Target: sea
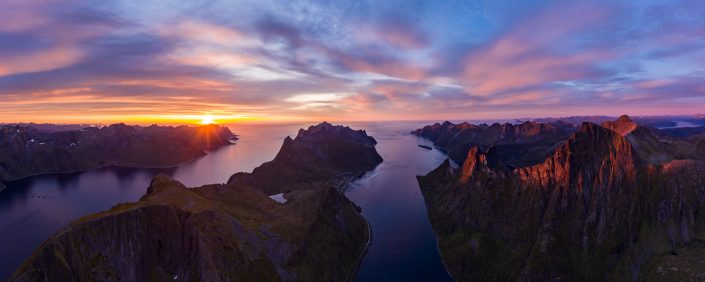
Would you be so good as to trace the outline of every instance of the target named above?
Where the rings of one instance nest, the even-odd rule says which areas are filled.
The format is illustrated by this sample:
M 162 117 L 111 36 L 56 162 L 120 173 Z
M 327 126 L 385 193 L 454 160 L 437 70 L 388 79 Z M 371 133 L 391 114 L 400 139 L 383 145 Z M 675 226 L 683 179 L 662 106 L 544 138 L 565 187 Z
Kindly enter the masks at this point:
M 6 189 L 0 192 L 0 280 L 7 280 L 39 245 L 72 221 L 89 214 L 108 209 L 119 203 L 137 201 L 146 191 L 152 178 L 157 174 L 164 173 L 190 187 L 226 182 L 231 175 L 237 172 L 250 172 L 262 163 L 273 159 L 286 136 L 295 137 L 299 129 L 314 125 L 309 123 L 291 124 L 233 124 L 227 126 L 240 137 L 236 144 L 210 151 L 203 157 L 175 168 L 163 169 L 149 169 L 106 167 L 79 173 L 39 175 L 11 182 Z M 356 129 L 363 129 L 378 142 L 376 149 L 384 160 L 380 165 L 349 185 L 345 195 L 362 208 L 362 214 L 370 223 L 372 234 L 371 245 L 360 266 L 358 281 L 451 281 L 438 252 L 436 237 L 431 227 L 423 198 L 415 176 L 426 174 L 441 164 L 448 157 L 438 149 L 428 150 L 417 145 L 433 146 L 429 140 L 409 134 L 410 131 L 434 122 L 406 122 L 352 122 L 344 124 Z

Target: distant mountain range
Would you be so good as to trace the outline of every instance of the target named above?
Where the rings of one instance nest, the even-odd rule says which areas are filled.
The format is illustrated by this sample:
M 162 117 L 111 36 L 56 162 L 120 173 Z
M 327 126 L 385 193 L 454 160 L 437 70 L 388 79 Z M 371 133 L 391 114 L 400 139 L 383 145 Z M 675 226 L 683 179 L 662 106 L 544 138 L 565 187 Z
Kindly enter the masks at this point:
M 698 126 L 705 126 L 705 114 L 699 115 L 687 115 L 665 116 L 641 116 L 631 117 L 633 121 L 641 125 L 660 128 L 669 127 L 675 127 L 679 124 L 676 122 L 688 122 Z M 608 121 L 617 119 L 617 116 L 609 116 L 596 115 L 592 116 L 573 116 L 557 118 L 527 118 L 517 119 L 517 124 L 526 121 L 531 121 L 545 123 L 552 123 L 558 121 L 575 124 L 579 124 L 583 122 L 590 122 L 598 124 Z
M 154 126 L 131 126 L 123 124 L 115 124 L 103 127 L 90 127 L 78 128 L 74 126 L 52 125 L 0 125 L 0 189 L 3 182 L 38 174 L 56 173 L 82 171 L 104 166 L 147 167 L 172 167 L 204 155 L 206 149 L 211 149 L 231 144 L 237 138 L 228 128 L 215 125 L 208 125 L 196 127 L 181 126 L 177 127 Z
M 552 120 L 548 123 L 528 122 L 517 125 L 476 126 L 472 125 L 436 124 L 413 132 L 433 140 L 436 145 L 448 149 L 454 159 L 459 159 L 461 149 L 467 148 L 461 167 L 456 169 L 447 161 L 429 174 L 418 178 L 434 229 L 439 237 L 440 251 L 450 273 L 457 281 L 572 281 L 701 280 L 705 278 L 705 270 L 695 254 L 703 256 L 705 233 L 705 137 L 699 130 L 684 132 L 680 129 L 670 132 L 638 124 L 626 115 L 614 120 L 599 124 L 584 122 L 571 129 L 565 120 Z

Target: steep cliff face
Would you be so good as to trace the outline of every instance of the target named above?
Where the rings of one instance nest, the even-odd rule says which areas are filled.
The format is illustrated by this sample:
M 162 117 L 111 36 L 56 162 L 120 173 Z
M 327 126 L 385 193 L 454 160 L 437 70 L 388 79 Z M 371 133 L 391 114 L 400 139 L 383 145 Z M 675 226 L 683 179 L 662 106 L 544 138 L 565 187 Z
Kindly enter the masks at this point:
M 305 190 L 290 192 L 288 203 L 280 204 L 253 188 L 246 186 L 212 185 L 189 189 L 163 175 L 154 179 L 146 194 L 139 202 L 119 205 L 108 211 L 85 217 L 73 223 L 43 244 L 15 274 L 11 281 L 35 281 L 46 280 L 69 281 L 156 281 L 177 280 L 202 281 L 319 281 L 349 280 L 355 275 L 358 261 L 364 250 L 368 239 L 366 222 L 359 214 L 354 205 L 334 189 L 318 186 Z
M 167 167 L 177 165 L 204 155 L 204 150 L 227 145 L 236 138 L 228 128 L 214 125 L 195 127 L 130 126 L 122 124 L 116 124 L 101 128 L 91 127 L 75 130 L 45 132 L 33 127 L 13 126 L 0 126 L 0 182 L 13 180 L 31 175 L 49 173 L 79 171 L 110 165 L 137 167 Z
M 516 125 L 507 123 L 503 124 L 496 123 L 491 125 L 475 125 L 467 123 L 454 124 L 447 121 L 441 124 L 437 123 L 411 132 L 416 135 L 428 138 L 437 146 L 448 152 L 449 157 L 458 163 L 462 163 L 468 150 L 474 146 L 484 150 L 493 146 L 504 146 L 503 152 L 513 151 L 511 154 L 498 155 L 506 165 L 520 166 L 541 161 L 548 155 L 556 143 L 566 138 L 575 129 L 569 124 L 558 122 L 549 124 L 549 123 L 526 122 Z M 512 156 L 523 156 L 520 160 Z
M 358 207 L 348 200 L 329 177 L 348 171 L 362 172 L 371 169 L 381 161 L 374 148 L 375 141 L 363 132 L 327 124 L 323 124 L 300 132 L 295 141 L 288 138 L 270 168 L 256 170 L 251 174 L 235 174 L 229 183 L 189 188 L 162 175 L 154 179 L 146 194 L 138 202 L 118 205 L 107 211 L 85 217 L 73 223 L 41 245 L 14 275 L 12 281 L 62 280 L 75 281 L 140 281 L 185 279 L 191 281 L 349 281 L 353 279 L 370 239 L 369 228 Z M 285 191 L 286 203 L 279 203 L 267 196 L 273 191 Z M 271 178 L 282 182 L 268 181 L 266 173 L 272 173 Z M 291 178 L 283 178 L 275 173 L 287 173 Z M 306 152 L 316 156 L 304 156 Z
M 622 136 L 626 136 L 633 132 L 638 126 L 635 122 L 634 123 L 628 115 L 622 115 L 617 120 L 613 121 L 607 121 L 601 124 L 602 126 L 613 131 L 614 132 L 619 134 Z
M 271 195 L 297 189 L 302 185 L 322 182 L 339 187 L 367 171 L 374 169 L 378 164 L 382 162 L 382 158 L 375 149 L 376 141 L 362 130 L 353 130 L 348 127 L 331 125 L 330 123 L 326 122 L 310 127 L 306 130 L 301 129 L 295 139 L 288 137 L 284 140 L 282 147 L 274 159 L 254 169 L 252 173 L 240 173 L 233 175 L 227 183 L 247 183 L 258 187 L 267 194 Z
M 434 229 L 439 237 L 441 253 L 453 277 L 460 281 L 477 280 L 639 280 L 655 266 L 656 259 L 705 238 L 705 217 L 703 213 L 705 206 L 705 161 L 679 159 L 671 152 L 653 151 L 665 148 L 664 141 L 645 128 L 631 124 L 625 117 L 604 127 L 586 122 L 541 163 L 518 168 L 492 166 L 491 152 L 483 153 L 477 149 L 470 150 L 462 168 L 455 170 L 447 163 L 419 179 Z M 653 153 L 659 153 L 662 157 L 652 158 Z

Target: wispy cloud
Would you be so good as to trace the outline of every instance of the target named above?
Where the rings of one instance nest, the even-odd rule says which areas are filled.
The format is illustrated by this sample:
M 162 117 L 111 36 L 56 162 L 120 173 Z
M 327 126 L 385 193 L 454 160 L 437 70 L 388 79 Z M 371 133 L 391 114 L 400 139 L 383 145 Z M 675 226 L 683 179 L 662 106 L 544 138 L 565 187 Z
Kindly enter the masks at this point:
M 209 113 L 242 117 L 318 119 L 364 119 L 473 118 L 605 113 L 618 114 L 626 109 L 639 113 L 673 113 L 705 106 L 705 33 L 705 9 L 698 0 L 671 1 L 506 1 L 493 3 L 404 1 L 340 1 L 322 3 L 318 1 L 194 1 L 164 5 L 158 1 L 122 2 L 10 0 L 0 4 L 0 120 L 33 120 L 57 116 L 109 116 L 194 115 Z

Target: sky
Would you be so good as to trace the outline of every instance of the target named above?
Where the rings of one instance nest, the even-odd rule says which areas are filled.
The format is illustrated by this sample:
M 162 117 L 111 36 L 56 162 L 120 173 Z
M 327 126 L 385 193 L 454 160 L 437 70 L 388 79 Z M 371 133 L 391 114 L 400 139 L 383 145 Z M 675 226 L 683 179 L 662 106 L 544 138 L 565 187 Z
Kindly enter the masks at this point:
M 587 115 L 664 115 L 705 113 L 705 6 L 699 1 L 530 1 L 433 1 L 396 0 L 290 1 L 166 1 L 3 0 L 0 4 L 0 122 L 108 123 L 120 121 L 138 123 L 190 123 L 209 115 L 219 122 L 238 122 L 483 119 Z

